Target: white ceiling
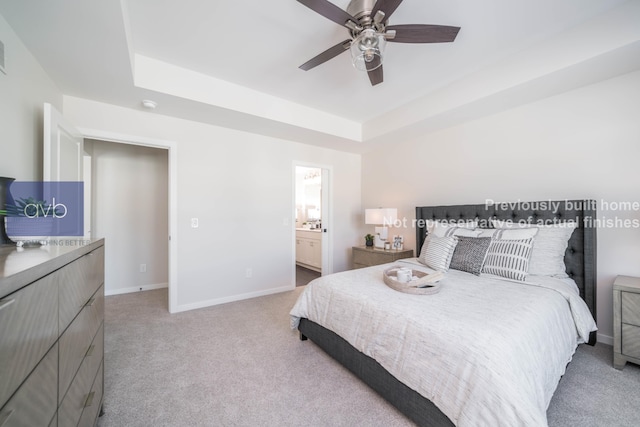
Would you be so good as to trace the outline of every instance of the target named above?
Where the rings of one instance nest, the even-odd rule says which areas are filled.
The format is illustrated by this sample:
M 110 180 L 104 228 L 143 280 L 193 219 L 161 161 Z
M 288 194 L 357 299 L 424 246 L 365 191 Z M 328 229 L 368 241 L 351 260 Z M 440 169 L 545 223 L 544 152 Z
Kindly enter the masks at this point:
M 546 77 L 546 87 L 558 86 L 559 71 L 576 70 L 563 78 L 572 84 L 554 89 L 556 93 L 575 85 L 577 72 L 585 83 L 638 68 L 640 64 L 623 59 L 622 47 L 638 48 L 639 34 L 628 28 L 640 27 L 639 1 L 605 0 L 405 0 L 391 18 L 390 24 L 423 23 L 461 26 L 461 30 L 454 44 L 388 44 L 384 64 L 385 82 L 372 88 L 366 75 L 352 68 L 348 52 L 306 73 L 296 67 L 322 51 L 349 37 L 346 30 L 293 0 L 256 1 L 168 0 L 0 0 L 0 12 L 65 94 L 140 109 L 140 101 L 149 97 L 160 104 L 155 112 L 357 152 L 394 134 L 410 136 L 408 130 L 420 132 L 432 126 L 436 119 L 482 100 L 477 109 L 487 111 L 487 102 L 500 110 L 497 95 Z M 608 68 L 591 77 L 584 74 L 595 66 L 574 68 L 602 57 Z M 499 104 L 515 104 L 536 100 L 532 93 L 518 101 L 510 93 Z M 346 9 L 349 0 L 333 0 L 336 5 Z M 512 78 L 510 86 L 499 86 Z M 561 52 L 559 45 L 571 51 Z

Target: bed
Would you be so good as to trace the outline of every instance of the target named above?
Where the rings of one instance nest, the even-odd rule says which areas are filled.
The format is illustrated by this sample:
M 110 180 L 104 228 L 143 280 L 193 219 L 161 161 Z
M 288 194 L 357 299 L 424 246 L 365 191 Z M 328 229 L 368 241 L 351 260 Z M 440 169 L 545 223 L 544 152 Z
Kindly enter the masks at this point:
M 577 287 L 574 297 L 567 279 L 533 278 L 529 284 L 449 270 L 438 294 L 426 296 L 399 294 L 382 283 L 382 271 L 390 265 L 377 266 L 322 277 L 307 285 L 291 312 L 292 326 L 299 328 L 301 339 L 309 338 L 385 398 L 418 425 L 430 426 L 507 425 L 546 425 L 546 408 L 560 379 L 578 344 L 585 342 L 595 345 L 596 293 L 596 253 L 595 204 L 587 200 L 505 204 L 416 207 L 416 250 L 420 254 L 430 221 L 475 221 L 480 228 L 493 228 L 496 220 L 535 223 L 575 221 L 576 227 L 568 241 L 563 260 L 567 275 Z M 357 306 L 326 307 L 323 300 L 346 301 Z M 476 320 L 467 325 L 458 311 L 475 312 Z M 376 335 L 371 343 L 365 341 L 367 330 L 375 330 Z M 422 268 L 413 260 L 407 260 L 416 269 Z M 473 288 L 473 298 L 462 298 Z M 481 311 L 490 306 L 490 313 Z

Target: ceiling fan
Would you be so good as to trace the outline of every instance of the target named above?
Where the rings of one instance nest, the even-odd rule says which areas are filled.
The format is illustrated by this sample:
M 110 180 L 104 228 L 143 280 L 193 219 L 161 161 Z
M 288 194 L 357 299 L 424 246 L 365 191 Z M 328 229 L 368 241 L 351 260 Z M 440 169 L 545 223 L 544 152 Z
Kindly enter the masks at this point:
M 345 11 L 326 0 L 297 0 L 302 4 L 338 24 L 348 29 L 351 37 L 326 50 L 300 66 L 300 69 L 307 71 L 329 60 L 350 49 L 354 67 L 363 71 L 367 71 L 371 84 L 375 86 L 383 81 L 382 59 L 386 42 L 409 43 L 436 43 L 453 42 L 461 27 L 420 24 L 388 25 L 388 20 L 403 0 L 352 0 Z

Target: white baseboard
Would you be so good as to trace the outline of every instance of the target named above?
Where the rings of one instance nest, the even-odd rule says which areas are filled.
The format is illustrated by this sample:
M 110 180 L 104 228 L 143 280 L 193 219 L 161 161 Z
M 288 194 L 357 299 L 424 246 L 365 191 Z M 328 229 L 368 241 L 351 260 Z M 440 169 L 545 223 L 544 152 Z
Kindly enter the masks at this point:
M 240 294 L 227 297 L 219 298 L 188 304 L 178 305 L 174 313 L 187 311 L 202 308 L 223 304 L 231 302 L 253 298 L 278 293 L 289 291 L 292 291 L 296 287 L 288 286 L 280 287 L 266 290 Z
M 110 290 L 111 289 L 105 289 L 105 296 L 109 296 L 114 295 L 131 293 L 166 288 L 168 287 L 168 283 L 164 283 L 154 284 L 138 286 L 134 287 L 122 288 Z
M 606 335 L 598 333 L 597 336 L 597 342 L 609 345 L 613 345 L 613 337 Z

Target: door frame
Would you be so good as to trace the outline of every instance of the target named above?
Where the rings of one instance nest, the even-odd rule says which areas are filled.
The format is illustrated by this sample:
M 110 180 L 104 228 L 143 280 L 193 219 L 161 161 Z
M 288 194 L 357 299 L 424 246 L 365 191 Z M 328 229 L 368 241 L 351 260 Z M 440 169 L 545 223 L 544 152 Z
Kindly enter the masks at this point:
M 317 168 L 321 169 L 322 182 L 321 201 L 322 233 L 322 265 L 322 276 L 333 273 L 333 235 L 332 231 L 333 221 L 333 167 L 329 165 L 294 160 L 292 168 L 292 197 L 291 206 L 293 231 L 292 236 L 292 284 L 294 289 L 296 284 L 296 243 L 295 222 L 296 200 L 296 167 L 302 167 Z
M 171 314 L 178 312 L 177 265 L 177 245 L 178 241 L 177 204 L 177 154 L 177 143 L 173 141 L 107 132 L 95 129 L 81 128 L 77 128 L 84 138 L 124 144 L 141 146 L 162 149 L 166 149 L 168 154 L 168 179 L 169 183 L 168 194 L 168 223 L 169 227 L 168 234 L 168 310 Z

